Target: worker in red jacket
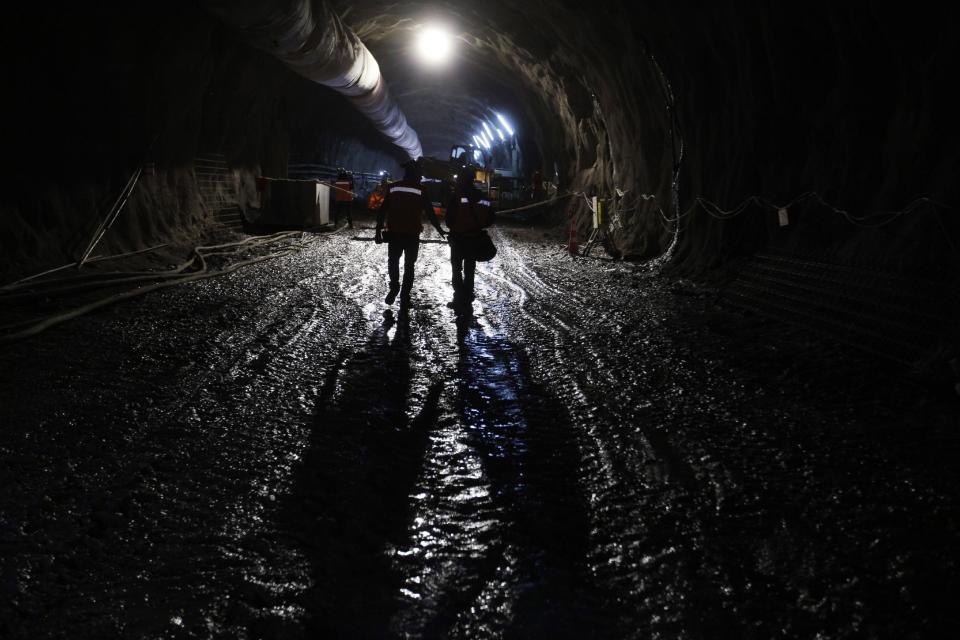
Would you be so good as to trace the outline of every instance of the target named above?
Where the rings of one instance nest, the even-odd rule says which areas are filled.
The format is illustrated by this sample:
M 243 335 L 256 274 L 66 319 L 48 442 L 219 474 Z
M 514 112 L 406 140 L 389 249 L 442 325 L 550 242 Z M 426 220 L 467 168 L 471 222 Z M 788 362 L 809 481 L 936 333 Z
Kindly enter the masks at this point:
M 352 216 L 352 209 L 355 195 L 353 177 L 351 173 L 342 168 L 338 170 L 338 176 L 333 188 L 334 196 L 334 221 L 335 227 L 338 223 L 341 215 L 345 216 L 348 222 L 349 228 L 353 229 Z
M 475 186 L 473 182 L 473 172 L 466 168 L 462 168 L 458 171 L 456 188 L 448 204 L 445 220 L 448 228 L 450 237 L 449 241 L 454 293 L 453 301 L 447 305 L 456 310 L 458 315 L 469 310 L 474 299 L 474 281 L 476 266 L 476 261 L 465 255 L 465 247 L 470 235 L 492 224 L 494 217 L 491 204 Z
M 421 212 L 425 213 L 442 238 L 446 236 L 434 212 L 432 204 L 421 184 L 422 172 L 418 162 L 410 161 L 405 166 L 404 180 L 391 184 L 388 188 L 384 203 L 378 213 L 375 239 L 378 245 L 384 242 L 383 232 L 385 222 L 387 231 L 389 290 L 385 300 L 387 305 L 393 304 L 399 292 L 401 308 L 409 307 L 414 277 L 414 265 L 418 257 L 421 233 L 423 229 Z M 405 256 L 402 286 L 400 282 L 399 263 L 401 255 Z
M 539 168 L 534 171 L 532 179 L 532 196 L 534 201 L 539 201 L 544 199 L 545 195 L 544 185 L 541 171 Z

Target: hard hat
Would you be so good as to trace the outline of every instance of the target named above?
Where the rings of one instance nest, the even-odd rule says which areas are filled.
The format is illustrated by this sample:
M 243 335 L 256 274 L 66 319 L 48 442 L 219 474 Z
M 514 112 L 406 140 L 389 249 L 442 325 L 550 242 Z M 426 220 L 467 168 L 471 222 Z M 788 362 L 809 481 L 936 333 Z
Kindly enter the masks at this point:
M 421 163 L 420 163 L 419 159 L 411 159 L 403 164 L 405 174 L 405 178 L 412 178 L 415 174 L 419 179 L 423 175 Z

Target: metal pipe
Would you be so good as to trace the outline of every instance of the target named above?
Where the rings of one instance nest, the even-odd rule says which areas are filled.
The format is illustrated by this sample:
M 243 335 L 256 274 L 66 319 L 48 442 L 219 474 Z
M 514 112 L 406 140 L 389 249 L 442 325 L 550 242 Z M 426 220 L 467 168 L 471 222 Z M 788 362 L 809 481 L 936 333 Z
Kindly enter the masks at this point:
M 102 238 L 111 227 L 128 200 L 142 173 L 143 167 L 141 164 L 131 176 L 123 190 L 118 197 L 110 211 L 98 227 L 86 249 L 77 263 L 77 268 L 81 269 Z
M 356 35 L 326 3 L 307 0 L 287 0 L 283 2 L 265 2 L 257 0 L 204 0 L 209 11 L 238 32 L 247 43 L 276 57 L 297 73 L 317 83 L 331 88 L 347 97 L 356 108 L 371 121 L 384 136 L 414 159 L 422 157 L 422 147 L 417 134 L 409 125 L 401 109 L 390 93 L 374 57 Z

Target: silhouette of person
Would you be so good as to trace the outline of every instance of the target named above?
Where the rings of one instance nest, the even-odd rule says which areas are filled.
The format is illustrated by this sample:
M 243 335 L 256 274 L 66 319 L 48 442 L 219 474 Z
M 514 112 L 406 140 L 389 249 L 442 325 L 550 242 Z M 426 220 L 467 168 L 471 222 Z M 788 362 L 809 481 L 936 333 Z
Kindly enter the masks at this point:
M 449 232 L 450 257 L 452 270 L 453 301 L 447 305 L 454 309 L 458 315 L 468 312 L 474 299 L 474 285 L 476 261 L 469 257 L 468 246 L 470 235 L 493 223 L 493 213 L 490 204 L 474 186 L 472 172 L 465 168 L 461 168 L 457 175 L 456 187 L 447 207 L 446 222 Z
M 428 195 L 421 185 L 422 171 L 418 162 L 410 161 L 404 166 L 405 172 L 403 180 L 390 185 L 383 205 L 378 213 L 375 239 L 378 245 L 384 242 L 383 231 L 385 222 L 387 232 L 389 290 L 384 302 L 391 306 L 399 293 L 401 307 L 409 306 L 414 277 L 414 265 L 419 255 L 420 235 L 423 229 L 421 211 L 426 215 L 442 238 L 446 236 L 439 223 Z M 401 287 L 399 263 L 401 254 L 404 258 L 403 282 Z
M 341 216 L 344 216 L 348 222 L 349 228 L 353 229 L 352 212 L 353 202 L 355 197 L 353 175 L 342 168 L 338 170 L 338 176 L 334 186 L 334 224 L 337 225 Z

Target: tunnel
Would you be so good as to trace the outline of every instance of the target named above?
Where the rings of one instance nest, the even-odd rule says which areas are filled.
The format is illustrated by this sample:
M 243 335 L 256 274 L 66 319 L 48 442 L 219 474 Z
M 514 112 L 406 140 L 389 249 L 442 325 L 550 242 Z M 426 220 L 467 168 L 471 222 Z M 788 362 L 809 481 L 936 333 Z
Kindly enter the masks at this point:
M 165 2 L 11 5 L 3 22 L 3 170 L 0 176 L 0 638 L 949 638 L 960 633 L 955 607 L 960 541 L 960 256 L 957 8 L 946 4 L 626 1 L 174 0 Z M 495 257 L 471 253 L 489 238 Z

